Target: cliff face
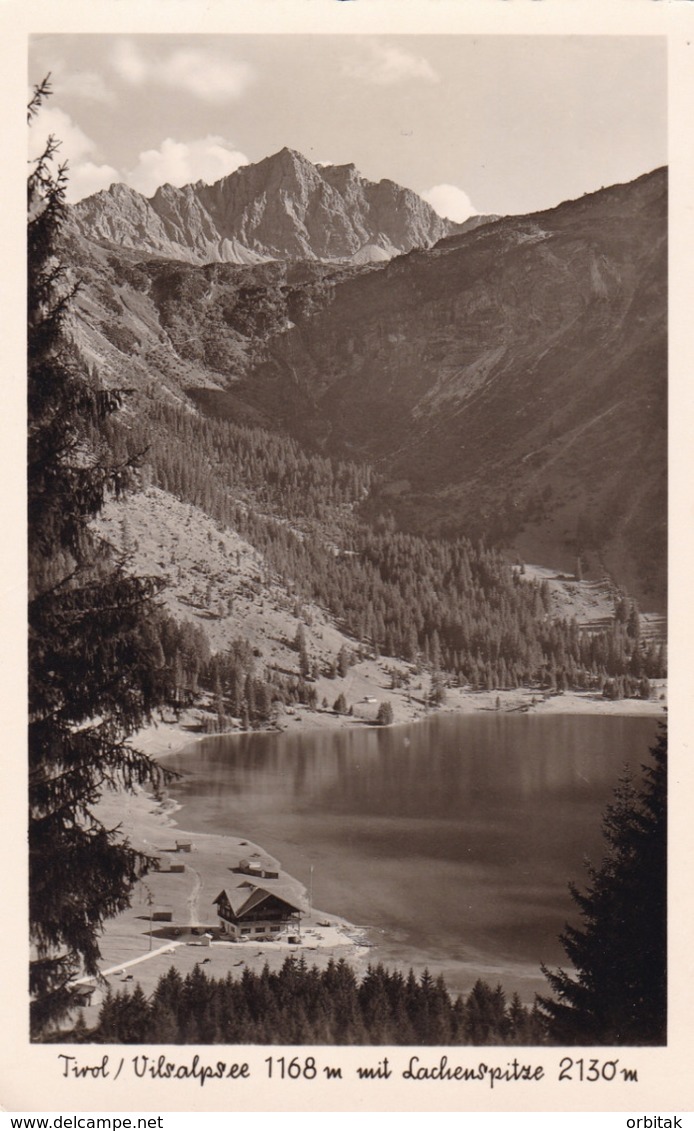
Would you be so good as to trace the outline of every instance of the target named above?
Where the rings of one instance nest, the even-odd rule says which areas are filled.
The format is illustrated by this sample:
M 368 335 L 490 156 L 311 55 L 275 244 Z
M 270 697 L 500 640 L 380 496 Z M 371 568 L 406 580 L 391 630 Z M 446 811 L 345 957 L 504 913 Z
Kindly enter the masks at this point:
M 262 203 L 237 173 L 233 193 L 218 185 L 188 193 L 189 208 L 203 207 L 216 231 L 225 230 L 224 209 L 237 218 L 237 235 L 245 248 L 268 247 L 278 214 L 295 205 L 304 228 L 293 222 L 289 256 L 315 238 L 314 258 L 243 266 L 216 263 L 204 267 L 138 260 L 138 252 L 112 251 L 74 238 L 85 286 L 79 300 L 81 345 L 115 381 L 122 374 L 161 395 L 192 396 L 204 411 L 287 430 L 327 453 L 371 461 L 380 472 L 380 492 L 367 505 L 395 513 L 402 525 L 420 530 L 459 531 L 503 541 L 525 558 L 573 569 L 579 551 L 594 572 L 606 569 L 653 608 L 664 601 L 666 569 L 667 255 L 667 180 L 663 170 L 541 213 L 483 223 L 391 260 L 357 267 L 320 264 L 315 256 L 344 258 L 352 239 L 364 249 L 363 208 L 349 203 L 368 199 L 372 215 L 397 191 L 386 183 L 367 190 L 351 166 L 314 171 L 324 188 L 311 189 L 293 155 L 285 152 L 286 170 Z M 179 230 L 184 190 L 174 190 L 177 211 L 164 217 L 165 188 L 158 195 L 162 240 Z M 337 192 L 352 220 L 327 224 L 323 212 L 330 192 Z M 415 202 L 407 213 L 406 231 L 427 217 Z M 403 230 L 392 223 L 389 239 L 403 241 Z
M 363 179 L 353 165 L 317 167 L 294 150 L 285 149 L 271 157 L 240 169 L 210 186 L 200 183 L 179 188 L 164 184 L 150 200 L 121 183 L 82 201 L 72 208 L 72 224 L 83 237 L 121 247 L 196 263 L 212 262 L 255 263 L 273 259 L 298 259 L 365 262 L 383 260 L 418 247 L 428 247 L 459 227 L 439 217 L 427 203 L 411 191 L 386 180 L 376 184 Z

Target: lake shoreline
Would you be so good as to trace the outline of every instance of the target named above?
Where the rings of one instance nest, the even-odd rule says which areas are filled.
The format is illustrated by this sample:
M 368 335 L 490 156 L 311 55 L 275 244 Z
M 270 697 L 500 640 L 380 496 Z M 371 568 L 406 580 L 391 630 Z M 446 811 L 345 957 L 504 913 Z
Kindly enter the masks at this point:
M 96 1024 L 101 1001 L 109 989 L 114 993 L 138 984 L 149 997 L 159 980 L 173 965 L 184 978 L 201 962 L 210 977 L 222 978 L 231 972 L 239 976 L 246 969 L 258 974 L 266 963 L 271 970 L 278 970 L 289 956 L 303 957 L 320 968 L 345 957 L 356 970 L 364 969 L 373 951 L 366 927 L 358 927 L 339 915 L 311 907 L 300 917 L 300 943 L 289 943 L 290 930 L 274 942 L 253 940 L 234 942 L 216 938 L 208 946 L 203 932 L 219 927 L 213 899 L 231 882 L 231 872 L 242 858 L 257 854 L 268 857 L 263 847 L 233 833 L 209 833 L 189 831 L 179 825 L 178 816 L 184 806 L 164 794 L 156 796 L 139 787 L 133 792 L 117 791 L 101 797 L 96 814 L 108 829 L 116 827 L 134 848 L 160 860 L 160 870 L 151 870 L 135 885 L 130 907 L 106 923 L 100 939 L 101 956 L 99 985 L 93 978 L 77 978 L 77 984 L 96 989 L 83 1011 L 87 1025 Z M 304 883 L 281 871 L 282 883 L 306 904 L 308 893 Z M 170 925 L 156 922 L 151 916 L 165 909 L 171 916 Z M 189 844 L 190 850 L 178 849 L 178 845 Z M 181 871 L 170 871 L 173 864 Z
M 183 749 L 207 738 L 241 736 L 255 733 L 286 734 L 376 727 L 377 704 L 387 699 L 394 707 L 394 721 L 388 729 L 424 721 L 441 716 L 485 713 L 545 715 L 584 715 L 664 718 L 666 713 L 666 680 L 654 681 L 654 698 L 609 700 L 595 692 L 570 691 L 554 694 L 523 688 L 507 691 L 472 691 L 468 689 L 447 689 L 445 705 L 428 709 L 424 703 L 398 690 L 374 688 L 373 703 L 359 703 L 356 714 L 339 714 L 327 708 L 314 709 L 299 704 L 279 711 L 275 722 L 256 731 L 233 727 L 223 731 L 207 733 L 202 730 L 205 715 L 196 709 L 181 712 L 179 718 L 155 722 L 141 729 L 132 741 L 144 753 L 157 759 L 178 753 Z
M 199 807 L 186 814 L 187 804 L 163 793 L 155 797 L 141 790 L 134 794 L 107 794 L 99 806 L 99 816 L 108 828 L 117 827 L 134 847 L 166 862 L 163 871 L 151 871 L 136 887 L 131 908 L 107 923 L 102 938 L 103 961 L 99 965 L 113 991 L 124 988 L 120 982 L 139 983 L 147 994 L 153 991 L 160 976 L 173 964 L 183 976 L 202 960 L 213 976 L 240 975 L 245 967 L 257 973 L 266 964 L 277 970 L 291 953 L 323 968 L 332 959 L 345 958 L 360 976 L 374 960 L 396 968 L 443 973 L 452 992 L 464 992 L 472 975 L 509 982 L 527 1002 L 537 990 L 539 975 L 527 965 L 525 957 L 505 959 L 503 969 L 467 940 L 445 957 L 439 945 L 415 945 L 391 926 L 387 932 L 368 898 L 353 922 L 341 913 L 347 908 L 339 894 L 345 878 L 338 861 L 319 902 L 330 911 L 313 910 L 310 916 L 302 917 L 301 945 L 289 944 L 287 936 L 279 943 L 231 943 L 215 939 L 204 952 L 197 937 L 190 937 L 193 924 L 203 931 L 218 928 L 214 899 L 230 880 L 229 874 L 243 857 L 256 852 L 267 855 L 266 838 L 272 853 L 287 869 L 283 876 L 306 901 L 309 867 L 322 843 L 315 830 L 299 839 L 267 836 L 267 819 L 255 820 L 252 806 L 245 822 L 232 810 L 220 810 L 222 822 L 207 819 L 213 812 L 203 801 L 203 820 Z M 302 734 L 310 735 L 321 764 L 323 745 L 346 729 L 337 727 L 318 731 L 306 728 L 289 735 L 277 733 L 296 749 Z M 169 910 L 179 936 L 164 939 L 160 928 L 152 938 L 151 908 Z M 402 727 L 376 728 L 362 723 L 352 728 L 352 734 L 393 731 L 395 740 Z M 184 735 L 189 767 L 194 767 L 198 756 L 190 735 Z M 455 718 L 456 712 L 436 712 L 442 723 Z M 567 878 L 580 879 L 580 859 L 575 869 L 567 870 Z M 94 1023 L 98 1014 L 96 1000 L 86 1020 Z M 176 841 L 190 842 L 191 853 L 178 849 Z M 408 736 L 401 739 L 409 761 L 411 748 Z M 370 752 L 379 762 L 380 741 Z M 482 907 L 479 893 L 470 905 Z M 520 722 L 519 712 L 503 712 L 514 717 Z M 499 712 L 490 709 L 490 722 Z M 171 875 L 170 862 L 179 865 Z M 646 716 L 656 721 L 652 709 Z M 424 830 L 429 816 L 423 813 Z M 384 890 L 393 890 L 388 879 Z M 555 724 L 561 721 L 553 711 Z

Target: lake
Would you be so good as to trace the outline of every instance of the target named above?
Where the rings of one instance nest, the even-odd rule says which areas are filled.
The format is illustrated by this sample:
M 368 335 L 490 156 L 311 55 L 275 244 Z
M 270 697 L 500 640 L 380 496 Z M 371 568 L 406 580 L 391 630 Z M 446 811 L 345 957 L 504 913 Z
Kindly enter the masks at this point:
M 467 992 L 478 976 L 520 992 L 525 1001 L 548 988 L 538 966 L 566 963 L 558 935 L 567 919 L 577 923 L 577 911 L 568 893 L 568 880 L 584 885 L 586 856 L 598 863 L 602 856 L 601 817 L 625 763 L 637 769 L 647 758 L 657 727 L 656 718 L 572 715 L 522 715 L 489 712 L 470 715 L 441 715 L 411 726 L 347 729 L 286 734 L 256 733 L 207 739 L 166 761 L 186 776 L 169 791 L 183 807 L 177 818 L 188 831 L 231 833 L 252 840 L 280 859 L 283 868 L 309 886 L 312 866 L 313 906 L 369 928 L 373 959 L 444 973 L 450 989 Z

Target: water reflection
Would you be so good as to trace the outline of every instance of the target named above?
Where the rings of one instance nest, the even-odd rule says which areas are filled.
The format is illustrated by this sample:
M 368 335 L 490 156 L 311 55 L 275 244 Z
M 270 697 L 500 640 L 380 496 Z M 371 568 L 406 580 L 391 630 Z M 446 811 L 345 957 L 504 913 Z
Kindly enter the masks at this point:
M 583 878 L 583 858 L 601 854 L 600 818 L 622 766 L 644 762 L 655 733 L 656 721 L 642 718 L 561 716 L 532 717 L 489 714 L 464 717 L 441 716 L 416 726 L 285 735 L 257 734 L 211 739 L 171 761 L 187 775 L 174 791 L 185 807 L 179 818 L 187 829 L 238 833 L 263 845 L 304 882 L 313 864 L 315 904 L 379 929 L 379 956 L 442 969 L 451 983 L 465 990 L 479 973 L 502 978 L 509 988 L 542 988 L 537 972 L 540 961 L 556 963 L 564 957 L 556 936 L 572 911 L 566 881 Z

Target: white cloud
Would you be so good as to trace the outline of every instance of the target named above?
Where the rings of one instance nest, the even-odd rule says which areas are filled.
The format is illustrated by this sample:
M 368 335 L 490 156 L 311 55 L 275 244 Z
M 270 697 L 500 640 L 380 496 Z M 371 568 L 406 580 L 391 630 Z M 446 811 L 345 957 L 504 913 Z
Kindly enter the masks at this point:
M 456 222 L 462 222 L 474 215 L 479 214 L 465 192 L 457 186 L 443 183 L 435 186 L 421 194 L 422 198 L 429 203 L 436 212 L 441 216 Z
M 111 166 L 106 164 L 98 165 L 90 161 L 85 161 L 70 169 L 70 186 L 68 198 L 71 202 L 75 202 L 106 188 L 122 179 L 117 170 Z
M 78 161 L 93 152 L 94 144 L 68 114 L 55 106 L 46 103 L 40 110 L 29 132 L 29 158 L 35 158 L 43 149 L 47 136 L 51 134 L 61 143 L 57 155 L 60 162 L 65 160 Z
M 106 164 L 99 164 L 93 159 L 98 156 L 95 144 L 73 120 L 62 109 L 48 104 L 41 108 L 29 133 L 29 159 L 37 158 L 42 151 L 48 135 L 52 134 L 60 143 L 56 156 L 57 164 L 68 163 L 67 201 L 72 203 L 120 179 L 116 169 Z
M 221 103 L 239 98 L 252 82 L 255 76 L 252 67 L 243 61 L 225 60 L 215 53 L 210 53 L 198 48 L 185 48 L 174 50 L 164 57 L 147 57 L 136 44 L 129 40 L 120 40 L 115 46 L 111 58 L 111 64 L 122 80 L 133 86 L 151 84 L 186 92 L 208 103 Z
M 386 86 L 416 80 L 421 80 L 433 83 L 439 82 L 439 78 L 429 62 L 423 57 L 411 54 L 392 44 L 369 41 L 365 44 L 365 53 L 359 58 L 355 56 L 351 59 L 346 60 L 343 66 L 344 72 L 350 77 L 376 85 Z
M 37 158 L 42 151 L 48 135 L 53 134 L 60 142 L 57 157 L 57 163 L 68 162 L 68 185 L 66 198 L 71 203 L 119 181 L 125 182 L 149 197 L 165 182 L 179 187 L 200 180 L 212 183 L 249 163 L 249 158 L 221 136 L 213 135 L 187 142 L 166 138 L 158 148 L 141 152 L 135 167 L 127 173 L 99 161 L 100 155 L 95 144 L 63 109 L 47 104 L 40 111 L 29 133 L 29 159 Z
M 92 71 L 68 71 L 62 63 L 53 67 L 52 78 L 52 85 L 56 96 L 66 95 L 103 103 L 112 103 L 115 98 L 115 94 L 107 85 L 104 78 L 100 73 Z
M 191 49 L 176 51 L 156 68 L 155 75 L 162 83 L 175 88 L 181 88 L 205 101 L 212 102 L 222 102 L 238 98 L 251 83 L 253 76 L 252 68 L 244 62 L 224 62 L 217 58 L 210 57 L 200 50 Z
M 148 66 L 142 54 L 130 40 L 118 40 L 115 45 L 111 58 L 112 67 L 122 79 L 132 85 L 140 85 L 146 80 L 148 72 Z
M 216 135 L 209 136 L 186 143 L 166 138 L 158 149 L 151 149 L 140 153 L 137 165 L 125 178 L 130 185 L 147 196 L 151 196 L 161 184 L 169 183 L 178 187 L 200 180 L 211 183 L 249 163 L 249 159 L 241 152 L 232 148 L 223 138 Z

